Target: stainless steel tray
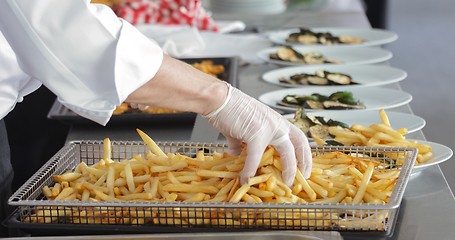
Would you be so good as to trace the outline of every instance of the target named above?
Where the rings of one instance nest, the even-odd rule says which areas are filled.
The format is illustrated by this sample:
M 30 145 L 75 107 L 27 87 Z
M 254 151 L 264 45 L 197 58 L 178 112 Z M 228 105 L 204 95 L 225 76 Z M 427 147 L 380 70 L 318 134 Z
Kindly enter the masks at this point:
M 9 200 L 10 205 L 18 206 L 18 221 L 29 219 L 35 212 L 52 209 L 50 214 L 41 226 L 48 224 L 55 226 L 69 226 L 73 229 L 85 225 L 97 225 L 105 227 L 113 227 L 123 223 L 107 221 L 111 224 L 99 220 L 94 224 L 88 224 L 78 212 L 82 211 L 94 213 L 107 212 L 125 213 L 136 212 L 135 216 L 142 219 L 135 221 L 129 221 L 127 225 L 133 225 L 145 231 L 151 228 L 163 226 L 190 230 L 196 228 L 220 229 L 292 230 L 367 231 L 388 232 L 393 228 L 403 194 L 416 158 L 417 150 L 405 148 L 351 147 L 335 146 L 313 147 L 312 152 L 317 155 L 335 151 L 341 151 L 351 154 L 380 161 L 382 166 L 401 170 L 398 180 L 387 204 L 291 204 L 265 203 L 259 204 L 243 203 L 147 202 L 93 202 L 45 200 L 41 192 L 42 187 L 53 184 L 52 176 L 73 168 L 82 161 L 89 165 L 98 162 L 103 156 L 103 141 L 75 141 L 65 146 L 20 188 L 13 194 Z M 189 155 L 193 154 L 195 149 L 206 149 L 210 153 L 224 151 L 225 146 L 218 144 L 184 143 L 157 143 L 164 152 L 178 152 Z M 149 149 L 141 142 L 112 142 L 112 159 L 116 161 L 131 157 L 137 154 L 145 154 Z M 385 154 L 401 154 L 405 160 L 403 166 L 397 166 L 386 159 Z M 69 220 L 68 216 L 58 214 L 71 212 L 70 218 L 79 218 L 77 225 Z M 332 219 L 333 214 L 344 217 L 346 220 Z M 353 215 L 369 217 L 361 217 L 351 221 L 348 217 Z M 154 219 L 149 219 L 152 212 Z
M 106 239 L 113 240 L 160 240 L 164 239 L 169 240 L 253 240 L 253 239 L 270 240 L 343 240 L 339 233 L 333 232 L 301 232 L 279 231 L 270 232 L 264 231 L 262 232 L 227 233 L 226 232 L 208 233 L 196 233 L 174 234 L 176 233 L 168 234 L 139 234 L 117 235 L 98 235 L 76 236 L 41 237 L 19 238 L 11 238 L 11 240 L 18 239 L 52 239 L 75 240 L 98 240 Z
M 130 112 L 112 116 L 108 124 L 110 125 L 114 124 L 139 123 L 182 123 L 180 122 L 189 123 L 193 123 L 196 117 L 196 113 L 185 112 L 175 113 L 152 114 L 137 112 Z M 179 59 L 190 64 L 200 62 L 204 60 L 211 60 L 217 65 L 223 65 L 225 70 L 224 72 L 219 75 L 220 79 L 229 83 L 235 87 L 237 86 L 238 68 L 238 58 L 234 57 L 208 57 L 204 58 L 185 58 Z M 72 124 L 97 124 L 82 117 L 67 108 L 56 99 L 48 113 L 47 118 L 61 121 Z

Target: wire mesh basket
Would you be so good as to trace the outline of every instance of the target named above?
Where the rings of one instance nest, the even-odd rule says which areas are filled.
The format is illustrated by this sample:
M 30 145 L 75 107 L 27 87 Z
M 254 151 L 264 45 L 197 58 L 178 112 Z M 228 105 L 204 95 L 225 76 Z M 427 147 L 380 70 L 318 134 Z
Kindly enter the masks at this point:
M 383 169 L 400 169 L 399 176 L 388 202 L 384 204 L 353 204 L 339 203 L 333 204 L 295 203 L 248 203 L 192 202 L 102 202 L 46 200 L 42 192 L 43 187 L 53 184 L 53 175 L 61 174 L 70 169 L 74 169 L 79 163 L 84 162 L 88 165 L 94 164 L 103 158 L 103 141 L 74 141 L 65 146 L 41 168 L 20 188 L 9 198 L 9 204 L 17 207 L 18 221 L 31 224 L 36 223 L 73 227 L 83 225 L 115 226 L 124 225 L 133 225 L 145 230 L 155 227 L 163 226 L 184 229 L 204 228 L 208 229 L 269 230 L 320 230 L 389 232 L 393 228 L 398 211 L 417 153 L 417 149 L 411 148 L 352 147 L 338 146 L 321 146 L 312 148 L 313 155 L 316 156 L 335 151 L 341 151 L 351 155 L 378 161 Z M 215 152 L 224 152 L 225 145 L 214 144 L 164 142 L 157 145 L 165 152 L 179 153 L 189 156 L 193 156 L 196 150 L 204 149 L 205 154 L 209 155 Z M 144 143 L 140 142 L 113 141 L 111 160 L 118 161 L 130 158 L 138 154 L 145 154 L 149 149 Z M 388 156 L 395 155 L 404 158 L 403 165 L 396 165 Z

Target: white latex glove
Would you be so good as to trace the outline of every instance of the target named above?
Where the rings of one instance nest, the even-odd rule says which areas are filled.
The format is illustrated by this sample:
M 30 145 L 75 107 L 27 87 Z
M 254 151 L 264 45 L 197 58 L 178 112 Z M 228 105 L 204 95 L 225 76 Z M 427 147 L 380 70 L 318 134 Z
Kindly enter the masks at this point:
M 247 155 L 245 164 L 240 176 L 240 180 L 242 184 L 247 182 L 249 178 L 254 176 L 266 147 L 270 144 L 280 153 L 283 168 L 282 177 L 285 183 L 290 187 L 294 181 L 297 167 L 300 169 L 305 178 L 310 177 L 312 166 L 312 161 L 311 150 L 307 139 L 303 132 L 293 125 L 286 119 L 275 111 L 260 102 L 228 84 L 229 89 L 227 98 L 223 104 L 219 108 L 204 116 L 208 121 L 226 137 L 228 144 L 229 151 L 233 154 L 239 154 L 242 141 L 247 144 Z

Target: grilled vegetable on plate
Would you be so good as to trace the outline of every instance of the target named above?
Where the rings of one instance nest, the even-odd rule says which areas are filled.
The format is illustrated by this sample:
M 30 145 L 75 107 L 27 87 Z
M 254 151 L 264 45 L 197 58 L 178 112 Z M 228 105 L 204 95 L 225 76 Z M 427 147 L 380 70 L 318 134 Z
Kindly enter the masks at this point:
M 279 105 L 291 107 L 302 107 L 310 109 L 318 110 L 323 109 L 366 109 L 365 105 L 364 105 L 354 98 L 352 93 L 347 91 L 339 91 L 333 93 L 329 96 L 316 93 L 309 95 L 287 95 L 280 101 L 276 103 Z

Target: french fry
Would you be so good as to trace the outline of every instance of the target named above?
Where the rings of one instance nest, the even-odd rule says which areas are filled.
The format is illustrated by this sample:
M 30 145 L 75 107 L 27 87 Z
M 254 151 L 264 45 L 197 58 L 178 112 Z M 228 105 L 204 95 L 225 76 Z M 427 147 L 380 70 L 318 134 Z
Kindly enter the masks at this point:
M 303 176 L 299 169 L 298 168 L 296 175 L 296 179 L 302 186 L 304 190 L 308 195 L 311 201 L 315 201 L 316 199 L 316 192 L 310 186 L 307 181 Z
M 129 163 L 127 164 L 126 164 L 124 169 L 125 171 L 125 176 L 129 192 L 132 193 L 133 193 L 136 187 L 133 177 L 132 169 L 131 168 L 131 164 Z
M 309 180 L 307 181 L 309 185 L 314 191 L 315 192 L 320 196 L 324 198 L 327 198 L 328 194 L 328 190 L 325 189 L 321 186 L 316 183 L 312 182 L 314 181 Z
M 393 138 L 391 139 L 396 139 L 396 141 L 400 141 L 405 139 L 405 137 L 397 131 L 393 129 L 389 126 L 384 124 L 372 124 L 371 127 L 379 132 L 385 133 L 386 134 Z
M 367 169 L 363 175 L 360 185 L 356 194 L 353 199 L 353 203 L 360 203 L 364 195 L 367 188 L 369 182 L 373 173 L 374 168 L 374 164 L 370 162 Z
M 164 186 L 163 185 L 163 190 L 167 192 L 184 192 L 201 193 L 215 194 L 220 190 L 214 186 L 204 185 L 200 185 L 180 184 L 169 184 Z
M 324 204 L 333 203 L 338 203 L 342 201 L 347 195 L 347 194 L 346 190 L 341 190 L 333 197 L 320 200 L 319 200 L 314 203 L 326 203 Z
M 112 158 L 111 153 L 112 151 L 111 146 L 111 142 L 109 138 L 105 138 L 103 143 L 104 149 L 103 154 L 103 158 L 106 162 L 106 160 L 110 160 Z
M 42 190 L 43 193 L 46 198 L 50 198 L 53 197 L 53 194 L 51 190 L 48 186 L 44 186 Z
M 327 190 L 333 188 L 334 184 L 332 181 L 325 179 L 321 178 L 320 175 L 312 175 L 310 178 L 312 181 L 320 185 L 326 189 Z
M 107 177 L 105 181 L 106 181 L 106 185 L 108 189 L 108 192 L 110 196 L 115 196 L 114 194 L 114 190 L 115 182 L 114 184 L 115 178 L 115 169 L 113 166 L 109 166 Z M 101 181 L 98 181 L 94 184 L 96 185 L 100 185 L 101 183 Z M 99 179 L 102 180 L 102 178 Z M 104 174 L 103 176 L 105 176 Z
M 250 189 L 250 185 L 246 183 L 247 184 L 242 185 L 233 195 L 229 200 L 229 202 L 234 203 L 235 203 L 239 202 L 242 198 L 248 191 Z
M 385 125 L 389 127 L 391 127 L 391 125 L 388 117 L 384 109 L 380 109 L 379 112 L 381 120 L 381 122 Z
M 151 138 L 146 134 L 142 131 L 138 129 L 136 129 L 136 130 L 144 142 L 145 142 L 152 152 L 158 156 L 164 157 L 168 157 L 167 156 Z
M 261 190 L 257 188 L 253 187 L 250 187 L 248 191 L 248 193 L 253 194 L 251 195 L 257 196 L 261 198 L 273 197 L 274 195 L 274 193 L 269 191 Z
M 227 178 L 231 178 L 233 179 L 238 177 L 240 175 L 236 172 L 224 171 L 204 170 L 199 170 L 195 173 L 199 176 L 204 177 L 214 177 Z
M 68 172 L 61 175 L 54 175 L 53 177 L 54 181 L 60 182 L 64 182 L 64 181 L 68 182 L 77 180 L 78 178 L 82 176 L 82 174 L 81 173 L 73 172 Z
M 182 169 L 188 166 L 188 164 L 184 161 L 179 161 L 181 162 L 177 162 L 170 166 L 151 166 L 150 169 L 151 172 L 164 172 L 173 171 L 177 170 Z
M 250 186 L 258 184 L 264 182 L 265 182 L 273 175 L 270 173 L 268 174 L 264 174 L 254 177 L 250 178 L 248 181 L 248 183 Z
M 66 188 L 62 189 L 62 190 L 55 198 L 55 200 L 63 200 L 67 197 L 76 192 L 75 191 L 73 188 L 68 188 L 70 187 Z

